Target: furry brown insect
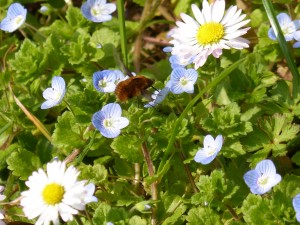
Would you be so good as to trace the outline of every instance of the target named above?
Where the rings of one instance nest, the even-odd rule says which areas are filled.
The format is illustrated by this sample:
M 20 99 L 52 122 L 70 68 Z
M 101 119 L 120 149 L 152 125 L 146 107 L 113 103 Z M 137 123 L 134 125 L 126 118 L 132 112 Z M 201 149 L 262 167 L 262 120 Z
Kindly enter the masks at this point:
M 144 76 L 140 75 L 138 76 L 132 76 L 125 80 L 118 83 L 115 90 L 115 93 L 119 101 L 123 102 L 128 100 L 129 99 L 138 96 L 147 94 L 146 93 L 146 89 L 150 87 L 154 82 L 154 81 Z

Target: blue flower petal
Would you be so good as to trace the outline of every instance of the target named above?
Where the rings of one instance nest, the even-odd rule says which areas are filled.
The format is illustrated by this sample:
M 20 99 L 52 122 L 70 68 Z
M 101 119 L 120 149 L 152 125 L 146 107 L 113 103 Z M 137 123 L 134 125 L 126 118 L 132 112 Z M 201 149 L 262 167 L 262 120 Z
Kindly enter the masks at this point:
M 114 138 L 120 135 L 121 130 L 120 129 L 112 128 L 106 128 L 102 127 L 102 130 L 101 128 L 100 132 L 104 137 L 109 138 Z
M 180 94 L 184 92 L 184 90 L 181 85 L 180 86 L 178 82 L 176 83 L 174 82 L 170 84 L 172 84 L 172 85 L 170 89 L 171 92 L 175 94 Z
M 105 118 L 105 112 L 104 114 L 101 110 L 99 111 L 94 114 L 93 115 L 92 119 L 92 123 L 96 129 L 100 131 L 103 127 L 103 122 Z
M 272 187 L 278 184 L 281 180 L 281 176 L 278 174 L 276 174 L 276 169 L 272 161 L 270 160 L 263 160 L 257 164 L 254 170 L 249 171 L 244 175 L 244 179 L 246 183 L 250 188 L 251 192 L 255 194 L 263 194 L 271 190 Z
M 277 19 L 280 26 L 281 26 L 291 23 L 289 22 L 293 22 L 292 21 L 290 17 L 287 13 L 281 13 L 277 15 Z
M 59 92 L 64 93 L 66 88 L 66 86 L 65 82 L 63 78 L 59 76 L 54 76 L 52 80 L 52 88 L 59 91 Z
M 293 203 L 294 210 L 297 212 L 300 212 L 300 194 L 297 194 L 293 199 L 292 203 Z
M 268 31 L 268 37 L 273 40 L 276 41 L 277 39 L 274 31 L 273 28 L 270 28 Z
M 248 187 L 256 186 L 257 185 L 257 181 L 260 175 L 256 170 L 251 170 L 247 172 L 246 172 L 243 177 L 245 182 L 246 183 Z
M 99 23 L 99 22 L 103 22 L 108 21 L 112 19 L 112 17 L 110 14 L 114 12 L 116 9 L 116 5 L 112 3 L 106 3 L 106 0 L 88 0 L 88 1 L 84 3 L 81 7 L 81 11 L 84 17 L 91 21 Z M 94 13 L 94 14 L 92 13 L 93 11 Z
M 163 51 L 167 53 L 167 52 L 171 52 L 172 51 L 172 47 L 170 46 L 166 46 L 168 47 L 165 47 L 164 46 Z
M 193 69 L 187 69 L 185 75 L 185 77 L 194 83 L 197 81 L 198 75 L 197 71 Z
M 179 82 L 180 78 L 183 77 L 186 71 L 187 70 L 182 67 L 175 67 L 177 68 L 173 69 L 173 71 L 172 71 L 170 80 L 172 80 L 174 82 Z
M 207 156 L 207 153 L 203 150 L 205 149 L 200 149 L 196 154 L 194 158 L 195 161 L 197 162 L 205 165 L 208 164 L 213 161 L 217 154 L 216 153 L 210 156 Z
M 48 88 L 44 90 L 43 95 L 43 97 L 47 100 L 41 105 L 41 109 L 47 109 L 52 107 L 58 104 L 62 101 L 64 96 L 66 92 L 66 86 L 65 82 L 63 78 L 59 76 L 55 76 L 52 80 L 52 88 Z
M 117 137 L 120 133 L 120 130 L 125 127 L 129 125 L 129 120 L 126 118 L 121 116 L 122 111 L 120 105 L 116 103 L 110 103 L 106 105 L 102 108 L 102 109 L 94 114 L 92 118 L 92 122 L 94 126 L 98 129 L 103 136 L 109 138 L 113 138 Z
M 293 48 L 299 48 L 300 46 L 300 42 L 297 42 L 293 44 Z
M 27 11 L 22 5 L 18 3 L 13 3 L 15 4 L 11 4 L 8 10 L 7 15 L 1 22 L 0 25 L 0 29 L 8 32 L 12 32 L 16 30 L 21 26 L 23 25 L 26 19 Z
M 257 164 L 255 168 L 255 170 L 262 174 L 264 174 L 268 176 L 275 174 L 276 174 L 276 169 L 272 161 L 270 160 L 263 160 Z
M 48 109 L 53 107 L 57 105 L 58 104 L 57 101 L 50 100 L 46 100 L 48 101 L 43 102 L 41 106 L 41 109 Z
M 102 92 L 110 93 L 115 91 L 116 85 L 116 72 L 113 70 L 104 70 L 102 71 L 98 71 L 93 74 L 93 84 L 97 91 Z M 102 80 L 103 82 L 103 86 L 99 86 L 99 82 Z M 120 76 L 119 73 L 118 76 Z
M 102 111 L 104 113 L 106 118 L 113 118 L 120 117 L 122 113 L 122 110 L 119 104 L 115 103 L 110 103 L 106 105 L 102 108 L 101 112 Z

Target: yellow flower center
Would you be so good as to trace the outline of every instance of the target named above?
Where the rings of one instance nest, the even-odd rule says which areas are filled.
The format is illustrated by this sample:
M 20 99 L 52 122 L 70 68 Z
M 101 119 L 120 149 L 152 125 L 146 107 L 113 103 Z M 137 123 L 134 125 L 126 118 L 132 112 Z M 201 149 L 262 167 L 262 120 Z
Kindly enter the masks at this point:
M 42 193 L 43 199 L 48 205 L 54 205 L 62 201 L 65 191 L 63 186 L 60 185 L 55 183 L 51 183 L 47 185 L 46 185 Z
M 199 27 L 196 38 L 201 45 L 206 45 L 216 43 L 224 36 L 224 28 L 222 24 L 214 22 L 209 22 L 211 23 L 207 23 Z

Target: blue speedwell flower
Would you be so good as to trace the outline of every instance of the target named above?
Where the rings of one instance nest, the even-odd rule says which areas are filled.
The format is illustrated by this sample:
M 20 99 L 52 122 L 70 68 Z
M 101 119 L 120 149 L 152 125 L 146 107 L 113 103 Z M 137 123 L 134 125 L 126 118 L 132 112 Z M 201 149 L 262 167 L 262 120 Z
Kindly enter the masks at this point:
M 112 19 L 112 17 L 110 14 L 114 12 L 116 9 L 116 5 L 112 3 L 106 3 L 106 0 L 88 0 L 81 6 L 81 10 L 84 17 L 91 21 L 99 23 L 99 22 L 103 22 L 108 21 Z
M 149 102 L 143 107 L 148 108 L 156 106 L 158 104 L 159 104 L 165 99 L 169 92 L 169 87 L 165 87 L 161 90 L 158 90 L 154 92 L 154 93 L 151 97 L 153 100 Z
M 289 15 L 285 13 L 281 13 L 277 15 L 277 19 L 278 21 L 286 41 L 290 41 L 293 40 L 294 33 L 300 28 L 300 20 L 298 20 L 292 21 Z M 270 28 L 268 32 L 269 39 L 276 40 L 277 35 L 274 31 L 273 28 Z
M 255 168 L 255 169 L 248 171 L 244 176 L 244 178 L 245 182 L 250 189 L 250 191 L 254 194 L 263 194 L 269 191 L 274 186 L 278 184 L 281 180 L 281 176 L 278 174 L 276 174 L 276 169 L 272 161 L 270 160 L 263 160 L 257 164 Z
M 13 5 L 12 3 L 8 9 L 7 16 L 1 21 L 0 25 L 0 29 L 4 31 L 11 32 L 15 31 L 16 30 L 22 25 L 23 25 L 26 19 L 27 11 L 22 5 L 18 3 L 14 3 Z
M 116 84 L 124 79 L 125 79 L 124 75 L 121 71 L 117 70 L 102 70 L 104 71 L 99 71 L 94 73 L 93 76 L 93 84 L 96 89 L 100 92 L 108 92 L 106 93 L 114 92 L 116 87 Z
M 206 135 L 204 139 L 204 147 L 199 150 L 196 154 L 194 158 L 195 161 L 197 162 L 205 165 L 208 164 L 213 161 L 221 149 L 223 144 L 223 139 L 222 135 L 218 135 L 215 140 L 211 135 Z
M 293 201 L 292 201 L 294 209 L 296 213 L 296 218 L 299 223 L 300 221 L 300 194 L 297 194 L 293 199 Z
M 294 38 L 296 41 L 293 46 L 295 48 L 299 48 L 300 46 L 300 29 L 298 32 L 297 30 L 294 34 Z
M 66 90 L 66 86 L 65 82 L 63 78 L 59 76 L 55 76 L 52 80 L 52 86 L 51 88 L 47 88 L 43 93 L 43 97 L 47 100 L 41 105 L 41 109 L 46 109 L 51 108 L 55 106 L 61 102 L 65 94 Z
M 195 92 L 194 91 L 194 85 L 198 77 L 198 74 L 196 70 L 192 69 L 186 69 L 182 67 L 178 67 L 174 68 L 171 74 L 171 77 L 166 86 L 169 87 L 171 92 L 175 94 L 180 94 L 184 92 L 191 93 Z
M 109 138 L 113 138 L 117 137 L 120 133 L 120 130 L 125 127 L 129 125 L 129 121 L 126 117 L 121 117 L 122 111 L 120 105 L 116 103 L 110 103 L 106 105 L 105 105 L 102 109 L 94 114 L 92 118 L 92 122 L 94 126 L 98 129 L 103 136 Z

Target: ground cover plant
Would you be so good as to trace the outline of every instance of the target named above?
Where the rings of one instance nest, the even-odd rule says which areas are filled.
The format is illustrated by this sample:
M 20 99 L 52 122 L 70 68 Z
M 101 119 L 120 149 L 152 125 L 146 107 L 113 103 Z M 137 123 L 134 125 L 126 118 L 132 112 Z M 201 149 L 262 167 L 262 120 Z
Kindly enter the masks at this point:
M 298 224 L 300 220 L 300 82 L 299 72 L 300 60 L 300 2 L 289 0 L 263 1 L 231 0 L 119 0 L 115 1 L 95 0 L 80 1 L 0 0 L 0 78 L 1 82 L 0 115 L 0 224 L 85 224 L 90 225 L 145 224 L 203 224 L 207 225 L 230 224 Z

